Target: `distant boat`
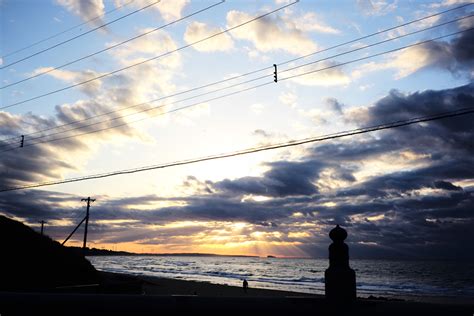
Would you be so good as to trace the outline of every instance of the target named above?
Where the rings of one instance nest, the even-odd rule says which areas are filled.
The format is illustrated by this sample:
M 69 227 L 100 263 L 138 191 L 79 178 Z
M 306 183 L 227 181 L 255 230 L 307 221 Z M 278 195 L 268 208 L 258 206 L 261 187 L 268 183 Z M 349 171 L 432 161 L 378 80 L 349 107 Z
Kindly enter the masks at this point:
M 276 258 L 276 257 L 272 255 L 268 255 L 267 258 Z

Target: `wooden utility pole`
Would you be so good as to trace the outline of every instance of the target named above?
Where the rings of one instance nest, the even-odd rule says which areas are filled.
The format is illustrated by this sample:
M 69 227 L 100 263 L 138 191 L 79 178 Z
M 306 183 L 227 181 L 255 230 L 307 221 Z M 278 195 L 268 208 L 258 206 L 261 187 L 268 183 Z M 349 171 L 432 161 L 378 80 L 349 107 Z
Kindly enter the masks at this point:
M 81 201 L 86 201 L 87 203 L 87 208 L 85 220 L 85 228 L 84 235 L 83 248 L 84 252 L 86 249 L 87 239 L 88 227 L 89 215 L 90 203 L 95 201 L 95 199 L 91 199 L 89 196 L 87 199 L 81 199 Z
M 41 225 L 41 235 L 43 235 L 44 229 L 44 224 L 47 223 L 46 221 L 42 220 L 40 221 Z

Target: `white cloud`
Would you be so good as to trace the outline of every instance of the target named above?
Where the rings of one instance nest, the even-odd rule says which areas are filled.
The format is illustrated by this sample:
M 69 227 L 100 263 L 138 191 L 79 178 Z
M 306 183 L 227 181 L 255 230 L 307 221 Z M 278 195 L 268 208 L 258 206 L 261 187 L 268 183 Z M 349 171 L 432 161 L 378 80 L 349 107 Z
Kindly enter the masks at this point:
M 175 92 L 176 88 L 173 82 L 177 71 L 181 66 L 181 58 L 179 53 L 174 53 L 168 56 L 130 68 L 122 72 L 93 81 L 79 87 L 95 102 L 108 105 L 107 111 L 114 110 L 140 104 L 119 113 L 121 115 L 133 114 L 139 110 L 153 109 L 124 119 L 126 122 L 159 114 L 166 110 L 171 106 L 166 106 L 156 109 L 157 106 L 173 103 L 173 99 L 165 99 L 159 103 L 143 103 Z M 125 66 L 177 48 L 176 44 L 166 32 L 162 31 L 139 39 L 136 43 L 128 43 L 115 50 L 108 51 L 113 60 Z M 75 83 L 90 79 L 101 75 L 92 71 L 82 71 L 56 70 L 47 74 L 52 77 L 66 82 Z M 43 72 L 52 68 L 37 68 L 35 73 Z M 165 118 L 162 122 L 169 122 Z M 143 140 L 145 135 L 140 134 Z M 138 124 L 135 129 L 140 128 Z M 127 123 L 124 128 L 128 127 Z
M 261 62 L 269 62 L 270 60 L 270 56 L 268 56 L 264 53 L 262 53 L 258 50 L 254 48 L 251 48 L 247 46 L 244 46 L 243 49 L 247 52 L 247 56 L 251 59 L 257 60 Z
M 183 64 L 180 52 L 173 53 L 135 67 L 130 68 L 120 74 L 119 79 L 121 83 L 117 84 L 121 92 L 125 94 L 128 102 L 138 103 L 157 98 L 174 92 L 176 88 L 173 82 L 177 72 Z M 125 66 L 131 65 L 174 50 L 179 46 L 166 31 L 160 30 L 137 40 L 131 43 L 128 43 L 111 52 L 112 57 L 118 62 Z M 171 99 L 167 99 L 162 102 L 169 103 Z M 149 29 L 144 29 L 139 32 L 145 32 Z
M 311 122 L 319 126 L 328 124 L 330 122 L 334 115 L 330 112 L 328 111 L 324 111 L 319 109 L 315 109 L 305 110 L 299 109 L 299 114 L 311 120 Z
M 316 50 L 317 46 L 313 41 L 294 25 L 288 25 L 282 18 L 278 17 L 266 17 L 255 21 L 249 24 L 231 31 L 231 35 L 237 39 L 246 40 L 250 41 L 254 44 L 255 48 L 263 52 L 267 52 L 275 50 L 282 50 L 297 55 L 308 53 Z M 242 12 L 233 10 L 227 13 L 227 23 L 228 27 L 232 27 L 250 20 L 255 17 L 249 14 Z
M 94 19 L 95 18 L 104 14 L 105 7 L 103 1 L 104 0 L 56 0 L 57 3 L 65 8 L 70 12 L 78 16 L 85 21 L 95 19 L 91 22 L 96 25 L 100 25 L 104 23 L 101 18 Z
M 112 51 L 111 55 L 124 65 L 128 65 L 136 63 L 146 59 L 154 57 L 170 51 L 176 50 L 179 47 L 168 33 L 162 30 L 158 30 L 150 34 L 120 46 Z M 181 64 L 181 60 L 179 52 L 175 52 L 164 57 L 157 59 L 157 62 L 168 68 L 178 68 Z M 152 29 L 147 28 L 139 31 L 138 33 L 141 34 L 148 32 Z M 116 43 L 109 43 L 108 46 L 114 45 Z
M 448 46 L 441 43 L 436 43 L 434 42 L 426 44 L 412 47 L 391 55 L 382 62 L 372 62 L 366 63 L 356 68 L 352 73 L 352 77 L 359 78 L 371 72 L 391 69 L 395 69 L 397 72 L 394 78 L 399 79 L 408 76 L 417 71 L 426 67 L 436 65 L 447 65 L 452 56 Z
M 184 35 L 184 39 L 188 45 L 190 44 L 212 35 L 222 31 L 222 28 L 218 28 L 212 27 L 200 22 L 194 21 L 187 27 Z M 231 37 L 226 33 L 225 33 L 204 41 L 193 46 L 193 48 L 199 51 L 207 52 L 216 51 L 227 51 L 233 48 L 233 41 Z
M 280 94 L 279 98 L 280 102 L 293 108 L 295 108 L 297 105 L 297 95 L 293 93 L 288 91 L 281 94 Z
M 187 5 L 189 1 L 187 0 L 175 0 L 171 1 L 166 1 L 166 3 L 160 3 L 158 6 L 158 11 L 159 9 L 161 15 L 165 21 L 169 22 L 173 20 L 181 18 L 183 8 Z
M 85 70 L 76 72 L 74 71 L 64 70 L 58 69 L 48 73 L 48 75 L 52 77 L 68 83 L 74 84 L 92 79 L 100 75 L 101 74 L 91 70 Z M 81 91 L 85 93 L 90 96 L 94 96 L 100 89 L 102 84 L 102 80 L 94 80 L 86 84 L 80 86 Z M 31 75 L 35 75 L 49 71 L 54 68 L 50 67 L 42 67 L 34 70 Z
M 449 6 L 461 4 L 468 3 L 472 1 L 466 0 L 445 0 L 439 3 L 434 3 L 429 6 L 432 8 L 436 8 Z
M 339 34 L 340 31 L 332 27 L 327 25 L 321 21 L 321 18 L 317 16 L 315 12 L 308 12 L 300 16 L 288 15 L 284 17 L 286 23 L 289 28 L 298 29 L 304 32 L 315 32 L 331 34 Z
M 357 0 L 357 4 L 359 8 L 363 13 L 367 15 L 378 16 L 382 16 L 394 11 L 397 9 L 397 1 L 394 1 L 390 3 L 385 0 Z
M 182 17 L 182 11 L 189 2 L 189 0 L 171 0 L 173 1 L 162 0 L 162 1 L 150 7 L 150 8 L 158 11 L 163 19 L 167 22 L 170 22 L 174 20 L 178 19 Z M 132 4 L 134 7 L 138 8 L 146 6 L 156 1 L 157 0 L 134 0 Z M 116 7 L 127 4 L 131 0 L 115 0 L 115 5 Z

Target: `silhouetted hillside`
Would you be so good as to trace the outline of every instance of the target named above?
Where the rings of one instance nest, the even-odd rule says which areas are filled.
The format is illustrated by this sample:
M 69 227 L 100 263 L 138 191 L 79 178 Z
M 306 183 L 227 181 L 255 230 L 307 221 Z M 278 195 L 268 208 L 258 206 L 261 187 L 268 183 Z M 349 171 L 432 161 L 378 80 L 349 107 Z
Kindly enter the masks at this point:
M 41 235 L 23 224 L 0 215 L 1 258 L 0 269 L 0 290 L 46 290 L 61 286 L 85 284 L 98 282 L 97 272 L 94 268 L 83 256 L 80 252 L 67 248 L 47 237 Z

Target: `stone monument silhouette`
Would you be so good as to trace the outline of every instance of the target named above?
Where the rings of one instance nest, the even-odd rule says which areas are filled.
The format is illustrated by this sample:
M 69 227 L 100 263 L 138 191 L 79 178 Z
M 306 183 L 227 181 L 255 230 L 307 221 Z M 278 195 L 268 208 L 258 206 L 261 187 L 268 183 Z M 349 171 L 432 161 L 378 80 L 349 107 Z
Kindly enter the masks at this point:
M 347 232 L 338 225 L 330 231 L 329 236 L 333 242 L 329 247 L 329 267 L 325 272 L 325 294 L 327 299 L 334 302 L 350 302 L 356 300 L 356 280 L 355 271 L 349 267 L 349 247 L 343 242 L 347 237 Z

